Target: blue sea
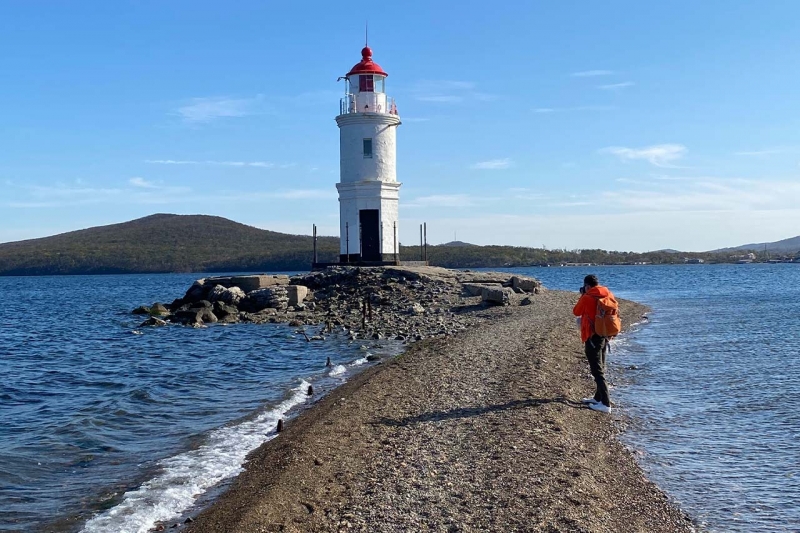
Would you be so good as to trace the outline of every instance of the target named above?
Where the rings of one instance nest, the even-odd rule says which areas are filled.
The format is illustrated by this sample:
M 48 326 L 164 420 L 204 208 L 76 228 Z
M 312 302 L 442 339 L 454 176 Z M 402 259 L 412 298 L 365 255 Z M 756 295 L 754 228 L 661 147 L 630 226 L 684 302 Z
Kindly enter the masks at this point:
M 309 343 L 291 327 L 278 325 L 216 325 L 200 330 L 182 327 L 138 328 L 141 318 L 129 314 L 135 306 L 178 298 L 197 275 L 164 275 L 32 277 L 0 278 L 4 303 L 0 308 L 0 531 L 109 532 L 147 532 L 156 521 L 173 522 L 190 513 L 197 496 L 214 497 L 214 488 L 239 472 L 246 453 L 274 436 L 277 420 L 291 415 L 365 366 L 367 353 L 397 353 L 400 346 L 354 343 L 335 337 L 324 343 Z M 609 362 L 616 421 L 623 425 L 622 441 L 634 451 L 649 476 L 705 530 L 716 532 L 800 531 L 800 264 L 754 264 L 511 269 L 537 277 L 549 288 L 576 291 L 586 273 L 594 273 L 619 296 L 650 305 L 649 320 L 616 341 Z M 308 385 L 314 385 L 315 397 L 307 397 Z M 335 366 L 324 367 L 329 355 Z
M 394 355 L 402 349 L 398 344 L 351 343 L 335 336 L 324 342 L 307 342 L 297 329 L 282 325 L 217 325 L 199 330 L 185 327 L 138 328 L 144 317 L 130 314 L 136 306 L 179 298 L 198 275 L 158 275 L 33 277 L 0 277 L 0 293 L 5 297 L 0 309 L 0 531 L 147 532 L 158 521 L 176 520 L 191 508 L 196 498 L 238 473 L 247 453 L 275 436 L 277 423 L 368 365 L 367 354 Z M 314 396 L 307 396 L 309 385 L 314 386 Z M 334 365 L 325 367 L 328 356 Z
M 612 382 L 611 397 L 624 416 L 623 442 L 634 451 L 651 480 L 658 485 L 705 530 L 715 532 L 800 532 L 800 264 L 750 264 L 746 265 L 707 265 L 535 268 L 515 270 L 538 277 L 550 288 L 576 291 L 586 273 L 594 273 L 618 296 L 651 306 L 648 323 L 637 326 L 635 332 L 614 341 L 609 361 Z

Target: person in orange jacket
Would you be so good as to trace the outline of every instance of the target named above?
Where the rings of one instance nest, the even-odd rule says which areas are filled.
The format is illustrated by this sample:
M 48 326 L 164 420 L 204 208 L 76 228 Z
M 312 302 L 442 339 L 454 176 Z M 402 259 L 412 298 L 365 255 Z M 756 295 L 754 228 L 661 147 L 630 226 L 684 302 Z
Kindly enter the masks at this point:
M 594 323 L 597 307 L 597 299 L 613 295 L 608 288 L 600 285 L 596 275 L 587 275 L 584 279 L 584 285 L 580 288 L 581 296 L 573 310 L 573 314 L 580 318 L 581 338 L 585 346 L 585 353 L 590 366 L 591 373 L 596 383 L 596 392 L 592 398 L 584 398 L 583 403 L 588 405 L 590 409 L 607 413 L 611 412 L 608 388 L 605 378 L 605 358 L 607 346 L 607 339 L 596 334 L 594 330 Z

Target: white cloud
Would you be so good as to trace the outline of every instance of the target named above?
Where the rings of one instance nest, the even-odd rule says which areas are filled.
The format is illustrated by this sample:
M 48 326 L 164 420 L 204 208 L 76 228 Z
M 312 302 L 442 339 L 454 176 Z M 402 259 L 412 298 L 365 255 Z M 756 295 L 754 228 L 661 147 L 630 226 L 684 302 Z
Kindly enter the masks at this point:
M 789 153 L 795 153 L 799 150 L 796 148 L 784 146 L 779 146 L 775 147 L 752 151 L 746 151 L 734 152 L 734 155 L 743 156 L 763 156 L 776 154 Z
M 599 89 L 606 90 L 617 90 L 627 88 L 635 85 L 635 83 L 630 81 L 625 82 L 610 84 L 602 85 L 598 86 Z
M 467 207 L 475 205 L 471 197 L 465 194 L 456 194 L 454 195 L 433 195 L 418 197 L 413 199 L 406 203 L 402 204 L 405 207 L 413 208 L 420 207 Z
M 609 70 L 590 70 L 586 71 L 575 72 L 570 75 L 576 77 L 590 77 L 605 76 L 614 74 L 614 72 Z
M 176 165 L 214 165 L 221 166 L 244 167 L 272 168 L 277 165 L 270 162 L 258 161 L 247 162 L 237 161 L 218 161 L 208 160 L 204 161 L 186 160 L 145 160 L 145 163 L 153 164 Z M 295 165 L 294 163 L 289 163 L 278 165 L 281 168 L 288 168 Z
M 642 182 L 634 182 L 635 187 L 617 191 L 605 191 L 601 193 L 602 203 L 613 206 L 623 212 L 636 212 L 677 211 L 683 212 L 700 211 L 729 211 L 738 213 L 742 216 L 751 211 L 781 210 L 797 208 L 795 199 L 800 197 L 800 182 L 775 180 L 722 179 L 711 177 L 700 177 L 687 180 L 678 188 L 668 183 L 647 185 Z
M 335 190 L 325 188 L 327 189 L 293 189 L 267 194 L 275 198 L 290 199 L 302 199 L 325 198 L 331 198 L 337 195 Z
M 476 163 L 471 166 L 472 169 L 491 170 L 506 169 L 511 167 L 512 163 L 511 159 L 507 158 L 497 159 L 484 161 Z
M 136 187 L 154 189 L 159 187 L 153 183 L 148 181 L 143 178 L 139 177 L 134 177 L 129 180 L 130 184 Z
M 191 99 L 188 103 L 178 108 L 175 112 L 187 123 L 206 123 L 221 118 L 242 117 L 258 113 L 263 99 L 260 95 L 252 98 L 208 97 Z
M 475 90 L 475 82 L 444 80 L 424 80 L 416 83 L 412 89 L 413 98 L 418 101 L 440 103 L 450 103 L 454 104 L 472 101 L 488 101 L 495 100 L 496 96 Z
M 599 153 L 606 153 L 614 155 L 624 161 L 641 160 L 645 160 L 656 166 L 663 167 L 671 167 L 670 162 L 677 160 L 683 157 L 688 150 L 685 146 L 678 144 L 661 144 L 638 149 L 623 147 L 609 147 L 599 150 Z

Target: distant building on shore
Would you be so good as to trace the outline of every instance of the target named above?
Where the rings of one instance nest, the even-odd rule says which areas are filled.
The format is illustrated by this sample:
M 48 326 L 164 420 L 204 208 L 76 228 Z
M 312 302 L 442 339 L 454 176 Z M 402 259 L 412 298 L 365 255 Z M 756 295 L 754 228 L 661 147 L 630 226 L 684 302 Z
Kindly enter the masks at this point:
M 335 118 L 340 131 L 340 180 L 337 185 L 340 207 L 340 263 L 399 262 L 398 225 L 400 183 L 396 179 L 396 129 L 401 123 L 395 102 L 385 94 L 385 80 L 388 75 L 372 58 L 372 49 L 366 46 L 361 51 L 362 59 L 341 79 L 345 80 L 345 94 L 340 103 L 340 114 Z

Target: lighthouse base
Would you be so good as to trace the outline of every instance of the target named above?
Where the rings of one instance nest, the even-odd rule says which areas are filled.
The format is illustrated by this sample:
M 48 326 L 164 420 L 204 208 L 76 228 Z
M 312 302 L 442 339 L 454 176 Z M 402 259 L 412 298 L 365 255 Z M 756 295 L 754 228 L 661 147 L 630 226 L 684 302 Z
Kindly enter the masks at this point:
M 314 271 L 323 270 L 330 267 L 344 267 L 348 266 L 355 267 L 371 267 L 394 266 L 429 266 L 429 261 L 402 261 L 393 259 L 380 261 L 364 261 L 358 260 L 356 254 L 351 254 L 350 261 L 346 261 L 346 256 L 341 256 L 339 263 L 312 263 L 311 270 Z

